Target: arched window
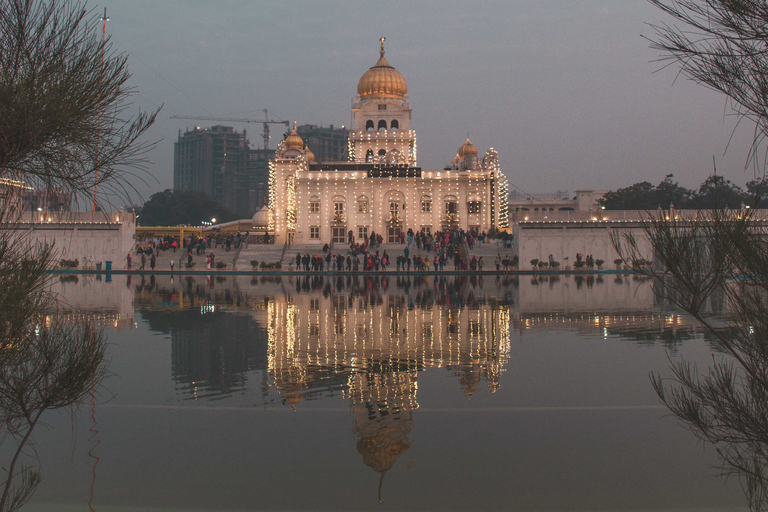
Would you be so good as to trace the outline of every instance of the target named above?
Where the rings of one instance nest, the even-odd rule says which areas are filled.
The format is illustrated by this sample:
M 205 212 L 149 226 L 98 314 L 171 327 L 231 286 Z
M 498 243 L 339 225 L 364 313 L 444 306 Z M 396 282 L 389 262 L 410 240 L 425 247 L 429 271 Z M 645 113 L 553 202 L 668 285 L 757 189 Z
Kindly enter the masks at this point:
M 363 195 L 364 196 L 359 196 L 357 200 L 358 206 L 358 212 L 361 213 L 368 213 L 369 209 L 369 202 L 367 197 Z
M 378 131 L 386 131 L 387 127 L 387 123 L 386 120 L 382 120 L 384 119 L 378 121 Z
M 392 120 L 391 123 L 390 128 L 391 126 L 391 130 L 396 131 L 399 129 L 399 124 L 397 120 Z
M 378 159 L 380 163 L 384 163 L 385 162 L 386 154 L 386 150 L 384 149 L 380 149 L 378 152 Z
M 311 196 L 309 202 L 309 213 L 319 213 L 320 211 L 320 202 L 319 197 L 315 196 Z
M 374 156 L 373 151 L 372 149 L 368 149 L 366 153 L 366 163 L 372 163 L 374 160 Z
M 374 127 L 374 123 L 373 120 L 368 120 L 366 123 L 366 131 L 373 131 Z

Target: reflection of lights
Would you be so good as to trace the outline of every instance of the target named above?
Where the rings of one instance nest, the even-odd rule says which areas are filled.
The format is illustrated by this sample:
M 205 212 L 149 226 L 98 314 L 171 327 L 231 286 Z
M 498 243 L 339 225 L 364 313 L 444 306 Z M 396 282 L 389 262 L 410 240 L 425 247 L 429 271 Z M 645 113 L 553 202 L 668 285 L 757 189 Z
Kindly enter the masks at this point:
M 215 311 L 216 307 L 214 304 L 203 304 L 205 305 L 201 305 L 201 314 L 212 313 L 216 312 Z

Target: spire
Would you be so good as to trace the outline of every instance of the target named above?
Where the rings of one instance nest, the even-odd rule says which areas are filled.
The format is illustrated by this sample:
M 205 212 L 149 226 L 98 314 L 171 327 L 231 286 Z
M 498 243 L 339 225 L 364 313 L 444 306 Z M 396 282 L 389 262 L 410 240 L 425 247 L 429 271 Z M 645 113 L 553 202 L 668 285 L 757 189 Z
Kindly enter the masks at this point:
M 384 43 L 386 39 L 383 35 L 379 40 L 380 42 L 380 56 L 383 57 L 385 53 L 384 47 Z

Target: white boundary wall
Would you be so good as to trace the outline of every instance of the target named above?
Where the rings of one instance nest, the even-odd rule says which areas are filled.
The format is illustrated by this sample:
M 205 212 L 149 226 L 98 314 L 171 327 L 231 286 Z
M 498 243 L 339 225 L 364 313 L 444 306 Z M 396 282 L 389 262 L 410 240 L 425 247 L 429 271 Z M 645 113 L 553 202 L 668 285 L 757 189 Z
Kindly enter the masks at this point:
M 124 268 L 126 256 L 133 247 L 136 223 L 134 214 L 125 212 L 27 212 L 17 222 L 0 225 L 1 230 L 14 230 L 19 236 L 26 234 L 32 243 L 39 242 L 53 243 L 56 254 L 55 263 L 62 259 L 79 260 L 81 269 L 84 265 L 94 266 L 100 262 L 112 261 L 112 268 Z

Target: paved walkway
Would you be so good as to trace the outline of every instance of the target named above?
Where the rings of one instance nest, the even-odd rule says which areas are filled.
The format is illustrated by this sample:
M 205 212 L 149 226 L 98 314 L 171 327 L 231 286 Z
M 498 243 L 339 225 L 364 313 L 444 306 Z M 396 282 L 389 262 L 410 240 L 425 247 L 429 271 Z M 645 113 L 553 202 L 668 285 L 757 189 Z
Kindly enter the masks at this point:
M 288 270 L 290 264 L 294 262 L 297 252 L 303 254 L 322 254 L 322 244 L 291 245 L 285 251 L 285 255 L 282 260 L 284 245 L 264 244 L 249 244 L 247 248 L 232 249 L 228 253 L 222 246 L 214 249 L 207 248 L 205 252 L 198 255 L 193 249 L 192 258 L 194 265 L 192 270 L 206 270 L 206 254 L 214 253 L 214 262 L 222 262 L 226 264 L 225 270 L 251 271 L 251 260 L 269 263 L 281 261 L 283 271 Z M 483 257 L 485 270 L 495 270 L 494 259 L 498 253 L 502 259 L 507 256 L 511 259 L 514 254 L 513 249 L 504 249 L 501 241 L 495 241 L 476 246 L 469 252 L 470 256 Z M 177 249 L 175 253 L 171 250 L 161 251 L 156 254 L 156 270 L 171 270 L 171 260 L 173 260 L 174 270 L 184 270 L 187 259 L 186 249 Z M 387 272 L 396 272 L 395 258 L 403 253 L 405 244 L 384 244 L 375 248 L 381 256 L 386 250 L 391 259 Z M 414 243 L 409 250 L 411 256 L 434 257 L 435 253 L 417 249 Z M 135 249 L 131 252 L 132 262 L 132 269 L 139 269 L 141 265 L 141 255 L 136 254 Z M 347 254 L 347 246 L 339 244 L 330 251 L 334 254 Z M 120 270 L 127 268 L 127 262 L 125 258 L 120 262 L 113 262 L 113 269 Z M 146 256 L 145 270 L 150 270 L 150 257 Z M 452 261 L 446 268 L 454 269 Z

